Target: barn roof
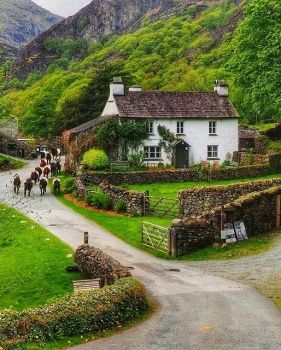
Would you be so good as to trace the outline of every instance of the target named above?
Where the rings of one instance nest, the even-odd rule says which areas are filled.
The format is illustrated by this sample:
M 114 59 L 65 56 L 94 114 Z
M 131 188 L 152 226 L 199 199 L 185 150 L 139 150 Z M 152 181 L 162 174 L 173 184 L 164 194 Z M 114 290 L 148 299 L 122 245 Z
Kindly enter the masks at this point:
M 232 104 L 227 97 L 221 97 L 215 92 L 169 92 L 153 91 L 149 92 L 135 91 L 130 91 L 123 95 L 114 95 L 120 117 L 143 118 L 237 118 L 239 115 Z
M 110 118 L 107 116 L 100 116 L 76 127 L 72 129 L 68 130 L 69 133 L 74 135 L 96 129 L 100 124 Z

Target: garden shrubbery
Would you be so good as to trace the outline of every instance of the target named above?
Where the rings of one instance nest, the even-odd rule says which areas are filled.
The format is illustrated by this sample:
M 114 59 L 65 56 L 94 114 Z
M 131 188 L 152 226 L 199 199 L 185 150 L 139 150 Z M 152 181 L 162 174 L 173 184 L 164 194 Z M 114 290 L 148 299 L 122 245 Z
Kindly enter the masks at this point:
M 66 180 L 64 184 L 64 193 L 69 194 L 73 193 L 74 189 L 75 189 L 74 178 L 70 178 L 66 179 Z
M 78 293 L 58 300 L 52 304 L 35 309 L 31 309 L 19 312 L 8 309 L 0 312 L 0 347 L 6 350 L 17 348 L 27 342 L 35 342 L 40 343 L 57 340 L 67 337 L 98 332 L 113 328 L 129 322 L 143 314 L 149 307 L 144 288 L 138 281 L 131 279 L 118 280 L 113 286 L 108 286 L 102 289 Z
M 125 213 L 127 211 L 127 207 L 126 202 L 122 199 L 118 199 L 115 204 L 114 209 L 119 213 Z
M 103 150 L 95 149 L 91 149 L 83 154 L 82 165 L 87 168 L 95 170 L 103 170 L 109 167 L 109 159 L 105 152 Z
M 99 209 L 103 209 L 108 210 L 112 208 L 112 202 L 110 196 L 102 192 L 98 192 L 96 193 L 92 193 L 87 195 L 86 197 L 86 201 L 89 205 L 94 206 Z

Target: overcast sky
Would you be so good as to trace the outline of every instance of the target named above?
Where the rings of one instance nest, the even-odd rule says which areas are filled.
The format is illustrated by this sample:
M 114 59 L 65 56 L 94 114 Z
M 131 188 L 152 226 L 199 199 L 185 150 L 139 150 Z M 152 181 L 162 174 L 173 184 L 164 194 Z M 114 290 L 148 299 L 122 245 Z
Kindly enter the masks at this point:
M 58 14 L 65 17 L 72 15 L 79 11 L 82 7 L 86 6 L 87 4 L 91 2 L 91 0 L 33 0 L 34 2 L 43 7 L 54 13 Z

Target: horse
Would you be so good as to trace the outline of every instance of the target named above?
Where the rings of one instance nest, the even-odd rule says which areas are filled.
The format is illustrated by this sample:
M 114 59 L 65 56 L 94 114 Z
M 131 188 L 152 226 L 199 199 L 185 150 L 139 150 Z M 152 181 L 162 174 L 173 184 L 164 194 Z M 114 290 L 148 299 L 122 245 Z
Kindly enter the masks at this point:
M 24 183 L 24 197 L 25 195 L 25 198 L 28 191 L 28 195 L 30 198 L 30 194 L 33 187 L 33 180 L 31 178 L 27 178 Z
M 44 178 L 41 178 L 39 182 L 39 186 L 41 194 L 42 197 L 46 192 L 48 183 L 47 179 L 43 177 Z
M 51 171 L 50 167 L 49 166 L 45 166 L 43 170 L 43 173 L 44 177 L 48 178 Z
M 39 182 L 39 173 L 37 171 L 33 171 L 31 174 L 30 178 L 34 181 L 34 182 L 36 185 L 38 180 Z
M 46 159 L 47 152 L 45 151 L 41 151 L 40 153 L 41 159 Z
M 47 164 L 50 164 L 52 159 L 52 157 L 51 153 L 47 152 L 46 154 L 46 158 Z
M 56 163 L 56 172 L 57 174 L 61 173 L 61 165 L 59 159 Z
M 52 178 L 55 174 L 56 176 L 57 171 L 57 167 L 55 162 L 51 162 L 50 165 L 51 172 L 51 176 Z
M 41 159 L 40 166 L 42 168 L 44 168 L 47 164 L 47 163 L 45 159 Z
M 21 184 L 20 176 L 17 174 L 16 174 L 13 179 L 14 193 L 16 193 L 18 196 L 19 192 L 19 191 Z
M 57 148 L 53 147 L 51 149 L 51 153 L 53 157 L 54 161 L 56 158 L 56 160 L 60 158 L 61 152 L 61 150 Z
M 60 193 L 61 184 L 61 180 L 57 178 L 56 177 L 53 181 L 53 192 L 56 193 Z
M 43 171 L 42 170 L 40 167 L 36 167 L 35 169 L 36 173 L 37 171 L 39 175 L 39 180 L 41 176 Z

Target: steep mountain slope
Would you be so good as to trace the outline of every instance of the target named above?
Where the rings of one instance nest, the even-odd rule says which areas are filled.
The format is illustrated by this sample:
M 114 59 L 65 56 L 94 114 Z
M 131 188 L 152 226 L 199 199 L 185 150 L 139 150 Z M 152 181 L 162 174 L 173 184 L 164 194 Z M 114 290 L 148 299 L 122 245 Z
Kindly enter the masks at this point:
M 37 5 L 30 0 L 0 0 L 0 45 L 3 47 L 5 54 L 2 54 L 2 57 L 6 55 L 12 57 L 18 48 L 31 41 L 41 33 L 48 29 L 55 24 L 56 24 L 62 19 L 58 16 L 53 14 Z M 13 50 L 4 50 L 9 47 L 14 48 Z
M 59 38 L 59 40 L 78 40 L 82 38 L 88 43 L 95 41 L 102 41 L 112 35 L 119 35 L 125 32 L 131 31 L 141 26 L 144 17 L 150 17 L 153 21 L 159 18 L 168 17 L 176 13 L 179 13 L 193 4 L 196 4 L 197 11 L 201 11 L 207 7 L 209 3 L 219 3 L 223 0 L 213 0 L 211 1 L 199 0 L 110 0 L 93 0 L 91 3 L 75 15 L 66 19 L 50 29 L 31 42 L 26 48 L 21 51 L 19 57 L 14 66 L 13 75 L 23 79 L 31 72 L 35 70 L 41 70 L 45 68 L 58 57 L 57 52 L 50 52 L 50 50 L 46 50 L 46 41 L 51 38 Z
M 188 6 L 181 11 L 170 14 L 165 12 L 156 20 L 150 17 L 142 19 L 142 25 L 126 34 L 111 37 L 103 42 L 96 42 L 84 50 L 85 57 L 74 61 L 69 58 L 69 52 L 73 51 L 75 42 L 58 38 L 49 38 L 45 43 L 45 52 L 51 55 L 56 54 L 51 64 L 45 72 L 32 72 L 25 81 L 11 80 L 6 85 L 6 94 L 3 99 L 11 110 L 12 115 L 18 116 L 21 127 L 26 134 L 38 136 L 54 135 L 59 134 L 63 131 L 87 121 L 100 114 L 108 94 L 109 81 L 116 75 L 123 75 L 127 84 L 141 84 L 146 90 L 153 89 L 160 89 L 174 91 L 211 91 L 214 79 L 228 79 L 231 85 L 232 99 L 237 100 L 236 104 L 239 108 L 239 95 L 233 87 L 233 76 L 225 67 L 228 60 L 232 53 L 232 39 L 234 31 L 243 15 L 240 7 L 236 1 L 226 0 L 222 3 L 202 8 L 197 6 Z M 30 64 L 23 62 L 24 67 Z

